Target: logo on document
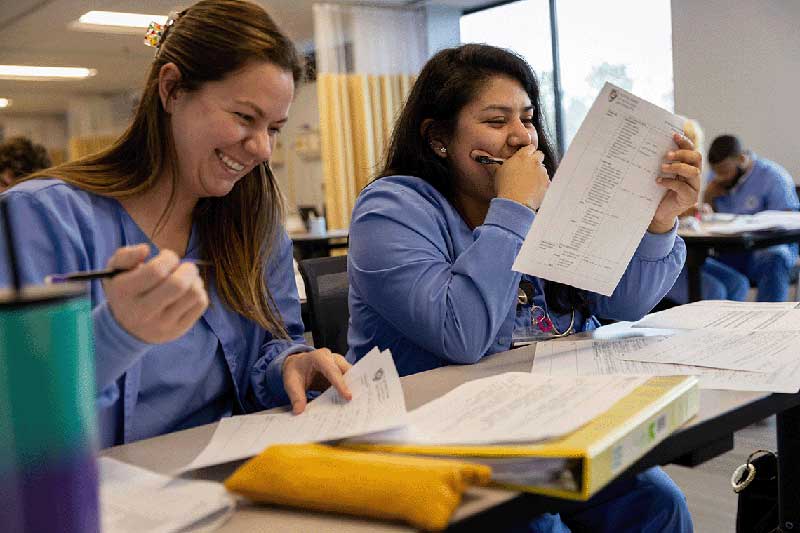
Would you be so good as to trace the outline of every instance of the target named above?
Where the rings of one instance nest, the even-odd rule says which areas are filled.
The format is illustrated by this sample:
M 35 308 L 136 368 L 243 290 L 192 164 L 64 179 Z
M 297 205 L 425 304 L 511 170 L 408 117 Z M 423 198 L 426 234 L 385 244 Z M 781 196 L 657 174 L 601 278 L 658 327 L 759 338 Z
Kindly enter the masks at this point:
M 379 381 L 383 378 L 384 374 L 384 372 L 382 368 L 377 370 L 373 378 L 373 381 Z
M 613 102 L 618 96 L 618 93 L 616 89 L 611 89 L 611 91 L 609 93 L 609 98 L 608 96 L 609 102 Z

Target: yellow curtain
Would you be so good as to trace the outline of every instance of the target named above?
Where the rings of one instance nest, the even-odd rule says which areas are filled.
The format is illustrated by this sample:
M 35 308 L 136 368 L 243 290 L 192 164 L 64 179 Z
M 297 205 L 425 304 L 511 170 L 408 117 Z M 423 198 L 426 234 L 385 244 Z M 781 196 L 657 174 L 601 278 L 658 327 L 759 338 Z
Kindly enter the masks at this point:
M 94 135 L 96 136 L 74 137 L 69 139 L 68 151 L 70 160 L 74 160 L 100 151 L 112 145 L 119 135 Z
M 378 171 L 396 119 L 416 76 L 406 75 L 318 74 L 317 85 L 320 114 L 320 131 L 325 190 L 327 225 L 328 229 L 342 229 L 348 227 L 355 200 L 359 192 Z

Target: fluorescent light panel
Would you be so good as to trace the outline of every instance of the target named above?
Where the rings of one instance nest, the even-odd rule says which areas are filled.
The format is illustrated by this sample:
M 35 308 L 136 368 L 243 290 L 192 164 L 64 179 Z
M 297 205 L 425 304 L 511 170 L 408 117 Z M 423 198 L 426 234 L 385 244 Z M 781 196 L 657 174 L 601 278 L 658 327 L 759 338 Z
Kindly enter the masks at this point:
M 137 28 L 147 28 L 152 21 L 155 21 L 164 24 L 168 16 L 132 13 L 105 11 L 96 11 L 92 10 L 82 15 L 78 20 L 79 23 L 89 25 Z
M 11 105 L 11 100 L 7 98 L 0 98 L 0 108 L 5 108 Z
M 54 67 L 34 66 L 12 65 L 0 65 L 0 79 L 82 79 L 94 76 L 98 72 L 94 69 L 77 67 Z

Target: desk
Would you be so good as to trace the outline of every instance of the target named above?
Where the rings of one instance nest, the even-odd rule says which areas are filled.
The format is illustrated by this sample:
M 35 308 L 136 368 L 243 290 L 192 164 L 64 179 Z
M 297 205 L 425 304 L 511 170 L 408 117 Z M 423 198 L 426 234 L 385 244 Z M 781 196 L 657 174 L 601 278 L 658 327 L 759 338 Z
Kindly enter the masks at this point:
M 625 471 L 620 477 L 632 476 L 655 465 L 671 463 L 693 466 L 733 448 L 733 432 L 776 412 L 781 481 L 782 523 L 791 522 L 800 529 L 800 394 L 772 394 L 702 390 L 700 412 L 696 417 Z M 449 531 L 474 531 L 495 530 L 543 512 L 559 512 L 580 506 L 581 502 L 572 502 L 490 488 L 473 488 L 466 493 L 464 501 L 454 515 Z M 243 504 L 220 530 L 224 532 L 255 531 L 285 531 L 388 532 L 413 531 L 407 525 L 263 505 Z M 450 366 L 401 378 L 407 407 L 412 410 L 467 381 L 510 371 L 530 371 L 535 349 L 534 345 L 486 357 L 476 365 Z M 215 424 L 195 428 L 104 450 L 102 454 L 165 474 L 187 463 L 204 448 L 211 437 Z M 239 463 L 232 463 L 192 472 L 193 477 L 221 481 L 230 474 Z M 628 331 L 618 336 L 627 336 L 640 334 Z
M 343 229 L 341 230 L 331 230 L 324 233 L 303 233 L 289 234 L 293 243 L 295 259 L 300 260 L 317 257 L 325 257 L 329 256 L 332 249 L 348 248 L 348 240 L 349 230 Z
M 730 235 L 713 235 L 679 232 L 687 247 L 686 267 L 689 285 L 689 302 L 701 301 L 701 278 L 700 269 L 711 251 L 744 252 L 780 244 L 800 242 L 800 229 L 794 229 L 782 230 L 776 229 Z

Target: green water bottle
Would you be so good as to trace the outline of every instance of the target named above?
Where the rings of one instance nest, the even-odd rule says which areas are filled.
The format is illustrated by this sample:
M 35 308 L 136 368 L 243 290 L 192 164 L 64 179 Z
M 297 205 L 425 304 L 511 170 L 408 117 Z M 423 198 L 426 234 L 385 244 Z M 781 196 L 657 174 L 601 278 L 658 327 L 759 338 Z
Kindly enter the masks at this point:
M 85 286 L 68 284 L 20 288 L 11 232 L 0 232 L 0 242 L 8 251 L 5 273 L 11 273 L 11 288 L 0 289 L 0 531 L 27 532 L 51 531 L 68 532 L 99 532 L 97 468 L 95 461 L 96 441 L 95 386 L 91 305 Z M 8 228 L 6 212 L 0 204 L 2 226 Z M 0 276 L 0 287 L 5 276 Z

